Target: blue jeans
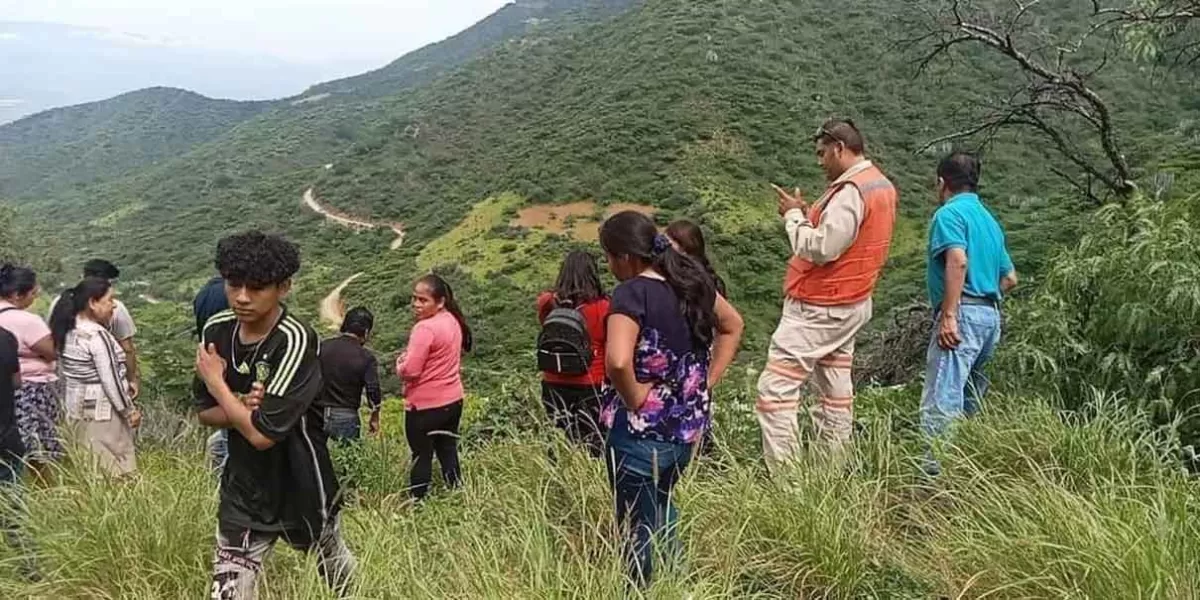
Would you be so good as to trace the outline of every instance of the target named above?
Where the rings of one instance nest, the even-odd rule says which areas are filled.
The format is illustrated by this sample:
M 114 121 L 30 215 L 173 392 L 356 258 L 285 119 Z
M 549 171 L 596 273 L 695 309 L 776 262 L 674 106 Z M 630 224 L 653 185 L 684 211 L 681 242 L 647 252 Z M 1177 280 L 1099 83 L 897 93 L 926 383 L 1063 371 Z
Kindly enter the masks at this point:
M 325 408 L 324 414 L 325 420 L 325 431 L 331 440 L 338 441 L 355 441 L 359 439 L 361 434 L 361 420 L 357 409 L 341 408 Z
M 0 531 L 3 535 L 5 542 L 12 548 L 24 551 L 28 550 L 28 541 L 22 533 L 16 519 L 22 508 L 22 485 L 20 480 L 24 467 L 22 457 L 10 455 L 7 451 L 0 451 L 0 496 L 6 504 L 0 512 Z M 27 556 L 24 568 L 29 565 Z
M 610 484 L 615 493 L 617 522 L 626 532 L 623 549 L 632 581 L 641 586 L 647 585 L 652 578 L 654 545 L 655 537 L 661 543 L 663 556 L 669 560 L 679 560 L 682 550 L 677 537 L 677 511 L 672 501 L 674 487 L 691 460 L 695 449 L 693 444 L 662 442 L 634 437 L 627 429 L 628 418 L 624 410 L 619 410 L 607 439 L 607 462 Z
M 990 382 L 981 370 L 993 356 L 1001 336 L 1001 317 L 998 308 L 988 305 L 964 304 L 959 307 L 958 325 L 961 342 L 954 350 L 942 349 L 938 343 L 938 330 L 936 318 L 927 352 L 927 366 L 921 406 L 921 423 L 923 432 L 930 442 L 942 438 L 954 421 L 977 413 Z M 925 466 L 926 474 L 933 475 L 940 473 L 940 465 L 928 454 Z
M 206 440 L 206 449 L 209 459 L 210 467 L 220 474 L 224 467 L 228 457 L 228 439 L 229 431 L 226 429 L 218 429 Z

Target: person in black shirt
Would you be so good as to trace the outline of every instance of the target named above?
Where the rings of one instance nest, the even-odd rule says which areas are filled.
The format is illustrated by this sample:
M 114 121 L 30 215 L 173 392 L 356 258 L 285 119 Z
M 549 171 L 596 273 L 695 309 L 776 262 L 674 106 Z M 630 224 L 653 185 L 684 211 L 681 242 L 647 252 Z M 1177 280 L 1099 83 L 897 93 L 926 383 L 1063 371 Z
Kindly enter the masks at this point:
M 324 410 L 326 432 L 333 440 L 357 440 L 360 436 L 361 427 L 359 409 L 364 391 L 371 409 L 369 432 L 373 434 L 378 431 L 382 397 L 379 380 L 377 359 L 364 345 L 368 340 L 373 326 L 374 316 L 368 309 L 359 307 L 348 311 L 341 326 L 341 335 L 322 342 L 320 358 L 324 383 L 324 390 L 318 405 Z
M 197 353 L 194 392 L 201 424 L 229 428 L 229 456 L 221 478 L 217 542 L 210 598 L 217 600 L 246 600 L 254 597 L 256 579 L 272 546 L 280 537 L 297 549 L 317 552 L 321 574 L 336 592 L 346 595 L 355 561 L 341 537 L 338 518 L 341 496 L 328 451 L 322 413 L 316 405 L 323 384 L 318 356 L 319 339 L 313 329 L 289 314 L 282 302 L 300 265 L 298 248 L 281 237 L 250 232 L 225 238 L 218 244 L 216 265 L 225 280 L 231 309 L 211 317 L 205 326 Z
M 196 325 L 195 333 L 197 337 L 201 336 L 204 326 L 212 316 L 229 308 L 228 301 L 225 292 L 224 280 L 219 274 L 209 280 L 198 292 L 193 301 L 193 308 Z
M 16 424 L 15 413 L 15 391 L 20 388 L 21 381 L 19 359 L 19 346 L 16 337 L 6 329 L 0 328 L 0 485 L 15 484 L 19 478 L 22 468 L 25 449 Z
M 15 418 L 15 391 L 20 388 L 21 380 L 19 360 L 19 346 L 17 338 L 6 329 L 0 328 L 0 495 L 14 504 L 4 509 L 0 515 L 0 528 L 8 545 L 22 551 L 24 558 L 18 565 L 20 572 L 30 581 L 40 580 L 28 541 L 21 533 L 18 525 L 13 517 L 23 509 L 19 498 L 20 488 L 20 476 L 23 469 L 25 449 Z

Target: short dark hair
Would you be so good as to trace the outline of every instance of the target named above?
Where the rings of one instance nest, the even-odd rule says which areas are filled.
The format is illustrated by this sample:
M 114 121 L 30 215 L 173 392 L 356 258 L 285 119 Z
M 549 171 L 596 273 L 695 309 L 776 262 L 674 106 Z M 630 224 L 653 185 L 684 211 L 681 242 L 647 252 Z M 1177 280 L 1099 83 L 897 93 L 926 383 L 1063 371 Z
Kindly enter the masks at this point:
M 234 285 L 244 285 L 254 288 L 259 288 L 281 284 L 289 280 L 300 269 L 300 252 L 295 244 L 278 235 L 268 235 L 256 230 L 225 237 L 218 243 L 215 264 L 216 268 L 224 279 Z
M 347 312 L 340 328 L 340 332 L 365 337 L 373 329 L 374 317 L 371 311 L 364 307 L 355 307 Z
M 964 151 L 955 151 L 943 158 L 939 163 L 937 170 L 938 177 L 942 179 L 951 192 L 977 192 L 981 171 L 981 160 L 976 154 Z
M 862 155 L 865 151 L 865 140 L 853 121 L 847 118 L 831 118 L 824 122 L 813 137 L 813 141 L 821 141 L 825 143 L 842 142 L 848 150 Z
M 84 278 L 100 278 L 110 280 L 119 278 L 120 274 L 120 270 L 112 263 L 103 259 L 96 258 L 86 262 L 83 267 L 83 274 Z
M 7 298 L 27 294 L 37 287 L 37 280 L 35 272 L 30 268 L 5 263 L 0 265 L 0 298 Z

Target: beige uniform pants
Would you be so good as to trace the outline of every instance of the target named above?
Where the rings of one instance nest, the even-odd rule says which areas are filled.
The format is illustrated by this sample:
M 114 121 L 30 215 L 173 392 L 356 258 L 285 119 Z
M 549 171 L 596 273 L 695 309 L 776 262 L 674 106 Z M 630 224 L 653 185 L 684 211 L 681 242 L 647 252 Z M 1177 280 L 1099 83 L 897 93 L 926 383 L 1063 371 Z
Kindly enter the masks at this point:
M 832 449 L 840 449 L 851 437 L 853 416 L 853 387 L 851 371 L 856 333 L 871 319 L 872 303 L 870 299 L 852 305 L 838 306 L 819 306 L 788 299 L 785 303 L 780 324 L 772 337 L 767 364 L 759 379 L 757 413 L 763 436 L 764 454 L 770 469 L 794 458 L 799 450 L 798 412 L 801 405 L 802 390 L 811 377 L 820 395 L 820 401 L 808 409 L 818 438 Z

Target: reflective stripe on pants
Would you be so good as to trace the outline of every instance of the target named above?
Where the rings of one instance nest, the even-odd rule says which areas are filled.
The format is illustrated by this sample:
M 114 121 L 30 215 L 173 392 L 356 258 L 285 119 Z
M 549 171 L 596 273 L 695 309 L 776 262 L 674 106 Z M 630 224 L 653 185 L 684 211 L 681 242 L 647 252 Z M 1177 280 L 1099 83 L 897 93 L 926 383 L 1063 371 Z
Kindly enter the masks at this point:
M 798 415 L 804 386 L 811 379 L 820 394 L 820 400 L 808 410 L 819 440 L 834 448 L 840 448 L 851 437 L 853 412 L 853 386 L 851 375 L 855 336 L 871 318 L 872 304 L 870 299 L 853 305 L 830 307 L 818 306 L 788 299 L 785 303 L 780 324 L 772 337 L 767 364 L 759 378 L 757 412 L 762 432 L 764 455 L 770 468 L 794 458 L 799 449 Z

